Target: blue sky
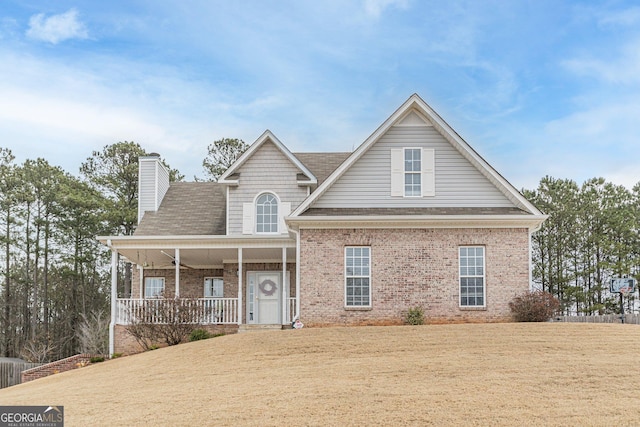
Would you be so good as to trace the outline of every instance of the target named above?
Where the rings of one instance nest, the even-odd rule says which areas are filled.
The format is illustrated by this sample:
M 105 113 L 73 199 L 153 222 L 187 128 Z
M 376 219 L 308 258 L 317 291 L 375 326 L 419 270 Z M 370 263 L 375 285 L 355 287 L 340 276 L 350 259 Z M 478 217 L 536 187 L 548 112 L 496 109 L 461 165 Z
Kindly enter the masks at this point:
M 413 93 L 418 93 L 474 148 L 517 188 L 535 188 L 543 175 L 582 181 L 599 176 L 630 188 L 640 180 L 640 3 L 629 1 L 455 1 L 398 0 L 256 1 L 76 1 L 0 0 L 0 146 L 10 148 L 20 161 L 40 156 L 74 174 L 91 152 L 118 141 L 133 141 L 160 154 L 189 178 L 202 175 L 201 163 L 209 143 L 223 137 L 237 137 L 251 143 L 267 128 L 293 151 L 349 151 L 358 146 Z

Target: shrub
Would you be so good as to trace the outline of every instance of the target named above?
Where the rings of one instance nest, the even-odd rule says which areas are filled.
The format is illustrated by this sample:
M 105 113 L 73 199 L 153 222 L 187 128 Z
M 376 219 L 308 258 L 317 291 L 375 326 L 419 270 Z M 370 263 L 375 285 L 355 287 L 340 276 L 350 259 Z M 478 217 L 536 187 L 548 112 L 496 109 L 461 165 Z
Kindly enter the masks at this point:
M 510 309 L 514 316 L 515 321 L 520 322 L 542 322 L 547 321 L 553 317 L 558 311 L 560 307 L 559 301 L 556 297 L 549 293 L 544 291 L 529 291 L 519 296 L 516 296 L 509 304 Z
M 408 310 L 405 320 L 407 324 L 412 325 L 424 325 L 424 310 L 420 307 L 413 307 Z
M 100 356 L 90 357 L 90 363 L 97 363 L 102 362 L 106 359 L 105 358 Z
M 153 305 L 145 304 L 129 312 L 130 322 L 125 328 L 130 335 L 136 340 L 144 351 L 158 348 L 158 343 L 163 342 L 170 346 L 182 343 L 197 326 L 197 322 L 202 316 L 202 308 L 194 298 L 170 298 L 162 296 Z
M 81 314 L 81 322 L 76 333 L 83 353 L 98 354 L 105 354 L 108 352 L 109 332 L 109 327 L 110 317 L 106 315 L 104 311 L 100 310 L 89 314 Z
M 212 336 L 209 332 L 203 329 L 195 329 L 190 333 L 189 337 L 189 341 L 195 341 L 212 338 Z

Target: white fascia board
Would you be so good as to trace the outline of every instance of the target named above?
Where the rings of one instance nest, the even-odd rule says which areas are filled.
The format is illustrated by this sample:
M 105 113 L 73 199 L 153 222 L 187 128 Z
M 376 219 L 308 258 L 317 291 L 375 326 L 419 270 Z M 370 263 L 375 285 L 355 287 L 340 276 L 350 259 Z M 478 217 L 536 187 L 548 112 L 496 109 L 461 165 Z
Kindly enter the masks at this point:
M 238 180 L 228 180 L 227 178 L 237 171 L 268 139 L 299 169 L 310 179 L 308 184 L 317 184 L 317 179 L 314 174 L 291 153 L 288 149 L 268 128 L 229 168 L 225 171 L 219 179 L 218 182 L 231 185 L 238 185 Z
M 296 229 L 315 228 L 329 229 L 336 228 L 395 228 L 399 229 L 408 228 L 526 228 L 533 232 L 547 219 L 548 215 L 434 215 L 414 215 L 412 216 L 309 216 L 288 217 L 286 220 L 288 224 Z
M 226 180 L 219 179 L 216 183 L 225 184 L 229 186 L 238 186 L 239 184 L 239 180 Z
M 492 182 L 517 206 L 529 212 L 534 215 L 542 215 L 542 213 L 531 203 L 509 182 L 499 173 L 481 156 L 434 110 L 423 100 L 417 95 L 415 95 L 415 101 L 429 118 L 459 152 L 473 164 Z
M 136 248 L 144 249 L 163 248 L 175 248 L 179 249 L 192 248 L 248 248 L 295 247 L 295 240 L 288 236 L 245 236 L 241 235 L 233 236 L 189 235 L 191 236 L 99 236 L 95 238 L 105 245 L 113 249 Z

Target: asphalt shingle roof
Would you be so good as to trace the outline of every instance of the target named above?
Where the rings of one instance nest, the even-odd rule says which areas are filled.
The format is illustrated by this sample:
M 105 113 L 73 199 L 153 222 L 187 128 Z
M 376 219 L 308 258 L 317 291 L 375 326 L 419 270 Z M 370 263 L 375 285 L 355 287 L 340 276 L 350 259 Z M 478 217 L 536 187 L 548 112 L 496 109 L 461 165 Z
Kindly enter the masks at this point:
M 170 186 L 161 203 L 157 212 L 146 212 L 133 235 L 140 236 L 165 235 L 226 235 L 226 190 L 224 185 L 211 182 L 173 182 Z M 351 153 L 299 153 L 294 155 L 317 177 L 319 186 Z
M 163 235 L 226 235 L 226 191 L 224 185 L 212 182 L 175 182 L 170 185 L 157 212 L 146 212 L 133 235 L 140 236 Z
M 352 153 L 347 152 L 336 152 L 332 153 L 293 153 L 316 177 L 318 181 L 318 186 L 322 184 L 334 170 L 338 168 Z

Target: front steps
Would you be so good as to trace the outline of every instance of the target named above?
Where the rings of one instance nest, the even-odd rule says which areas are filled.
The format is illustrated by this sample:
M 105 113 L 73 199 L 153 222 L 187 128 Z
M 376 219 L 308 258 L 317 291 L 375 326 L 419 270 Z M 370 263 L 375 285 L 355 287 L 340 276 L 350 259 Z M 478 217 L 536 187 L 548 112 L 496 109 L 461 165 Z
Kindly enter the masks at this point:
M 238 326 L 238 333 L 270 331 L 286 329 L 291 327 L 288 325 L 272 324 L 243 324 Z

